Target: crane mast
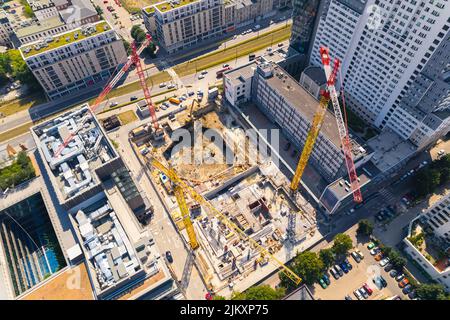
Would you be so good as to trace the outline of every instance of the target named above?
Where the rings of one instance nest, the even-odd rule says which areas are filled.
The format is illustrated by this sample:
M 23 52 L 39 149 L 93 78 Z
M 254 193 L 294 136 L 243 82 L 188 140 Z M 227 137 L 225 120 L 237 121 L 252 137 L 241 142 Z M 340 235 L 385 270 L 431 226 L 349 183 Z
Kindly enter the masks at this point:
M 309 130 L 301 156 L 300 156 L 296 171 L 292 180 L 290 186 L 291 191 L 296 191 L 300 182 L 305 169 L 313 149 L 316 140 L 320 131 L 326 112 L 330 97 L 329 93 L 326 91 L 321 91 L 321 97 L 317 111 L 314 115 L 310 130 Z M 335 60 L 332 72 L 326 83 L 334 84 L 336 80 L 337 73 L 340 65 L 340 60 Z
M 358 203 L 362 202 L 362 196 L 354 162 L 352 152 L 352 146 L 350 141 L 346 124 L 344 121 L 340 107 L 337 92 L 334 83 L 327 82 L 327 87 L 333 107 L 336 119 L 338 130 L 346 165 L 353 194 L 354 201 Z M 325 47 L 320 47 L 320 53 L 326 78 L 329 79 L 333 72 L 330 65 L 329 49 Z M 334 62 L 338 61 L 336 58 Z

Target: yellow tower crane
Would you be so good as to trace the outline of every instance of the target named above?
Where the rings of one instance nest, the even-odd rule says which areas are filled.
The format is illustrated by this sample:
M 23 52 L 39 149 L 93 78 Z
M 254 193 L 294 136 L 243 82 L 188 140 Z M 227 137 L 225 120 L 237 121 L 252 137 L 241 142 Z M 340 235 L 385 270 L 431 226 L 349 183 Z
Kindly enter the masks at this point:
M 187 232 L 191 248 L 194 250 L 199 246 L 197 239 L 192 222 L 190 218 L 190 214 L 187 205 L 183 189 L 181 185 L 182 181 L 175 172 L 174 170 L 167 168 L 158 161 L 152 158 L 151 164 L 156 168 L 163 173 L 172 181 L 173 185 L 174 191 L 180 211 L 182 215 L 183 222 Z
M 243 231 L 227 217 L 218 210 L 202 196 L 178 177 L 177 173 L 172 169 L 166 167 L 155 158 L 149 158 L 150 164 L 163 173 L 175 184 L 175 188 L 178 188 L 180 195 L 181 202 L 185 202 L 184 194 L 189 194 L 193 200 L 205 208 L 209 209 L 215 216 L 218 219 L 230 230 L 234 232 L 242 239 L 248 241 L 253 248 L 259 251 L 261 257 L 268 257 L 270 261 L 276 264 L 285 275 L 297 285 L 301 282 L 301 278 L 294 272 L 285 265 L 265 248 L 259 244 L 252 238 L 247 236 L 244 231 Z M 188 214 L 187 217 L 191 226 L 192 225 Z M 180 200 L 177 199 L 180 205 Z M 191 231 L 194 232 L 193 227 Z M 179 194 L 176 191 L 175 194 Z
M 305 169 L 313 149 L 316 140 L 320 131 L 326 112 L 328 104 L 330 100 L 330 96 L 327 91 L 323 90 L 321 93 L 321 97 L 319 105 L 317 110 L 313 118 L 312 124 L 307 136 L 304 147 L 301 154 L 295 173 L 290 185 L 290 189 L 293 191 L 296 191 L 300 182 Z M 340 61 L 336 59 L 334 63 L 333 69 L 329 79 L 327 80 L 327 84 L 334 84 L 339 67 Z

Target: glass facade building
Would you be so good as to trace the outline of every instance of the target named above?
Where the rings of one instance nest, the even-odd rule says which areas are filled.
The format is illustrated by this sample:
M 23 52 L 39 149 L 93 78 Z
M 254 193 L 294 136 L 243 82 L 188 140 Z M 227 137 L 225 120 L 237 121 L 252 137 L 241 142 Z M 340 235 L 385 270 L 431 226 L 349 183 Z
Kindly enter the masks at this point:
M 291 47 L 300 53 L 307 54 L 309 49 L 310 45 L 312 45 L 312 40 L 315 22 L 318 14 L 320 2 L 322 0 L 293 0 L 292 31 L 290 42 Z
M 3 248 L 10 278 L 15 295 L 17 296 L 31 288 L 62 268 L 66 266 L 66 262 L 60 247 L 41 194 L 37 193 L 1 211 L 0 212 L 0 244 Z

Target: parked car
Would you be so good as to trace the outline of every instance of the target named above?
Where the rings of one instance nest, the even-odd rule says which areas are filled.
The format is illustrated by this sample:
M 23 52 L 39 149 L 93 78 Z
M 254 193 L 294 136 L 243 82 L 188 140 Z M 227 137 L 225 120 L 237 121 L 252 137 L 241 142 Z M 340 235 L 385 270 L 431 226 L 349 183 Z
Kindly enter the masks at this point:
M 172 89 L 176 87 L 176 85 L 174 84 L 170 84 L 166 87 L 169 89 Z
M 162 83 L 161 84 L 160 82 L 159 87 L 162 88 L 166 86 L 166 83 L 164 82 Z
M 387 272 L 389 272 L 395 267 L 391 264 L 393 263 L 388 263 L 384 268 L 384 270 Z
M 225 63 L 225 65 L 224 63 L 222 67 L 225 68 L 229 67 L 229 64 Z
M 379 247 L 375 247 L 371 249 L 370 252 L 371 255 L 374 256 L 381 252 L 381 249 Z
M 166 110 L 167 109 L 167 105 L 166 107 L 163 103 L 161 106 L 160 104 L 160 108 L 163 110 Z
M 343 262 L 339 264 L 340 268 L 345 272 L 343 273 L 348 273 L 349 271 L 345 262 Z
M 363 296 L 362 295 L 357 288 L 353 293 L 354 293 L 355 297 L 359 300 L 363 300 Z
M 402 292 L 406 295 L 412 291 L 413 289 L 412 285 L 411 284 L 407 284 L 402 290 Z
M 201 74 L 199 75 L 198 76 L 198 80 L 201 80 L 205 78 L 206 77 L 202 74 Z
M 322 278 L 327 285 L 331 285 L 329 284 L 331 283 L 329 278 L 328 275 L 324 274 L 322 277 Z
M 131 96 L 130 99 L 130 101 L 134 101 L 138 99 L 137 96 Z
M 166 258 L 169 263 L 173 263 L 173 259 L 172 255 L 170 251 L 166 251 L 165 256 L 166 254 Z
M 359 263 L 360 263 L 361 259 L 359 255 L 354 251 L 355 252 L 351 252 L 351 255 L 356 262 Z
M 190 96 L 192 96 L 196 93 L 193 91 L 189 91 L 188 94 Z
M 209 72 L 206 70 L 205 70 L 201 71 L 202 76 L 203 75 L 205 75 Z
M 383 259 L 383 254 L 380 252 L 374 256 L 375 261 L 379 261 Z
M 398 284 L 400 288 L 404 288 L 408 283 L 409 285 L 409 280 L 407 278 L 403 278 Z
M 339 265 L 336 264 L 334 267 L 335 269 L 338 273 L 341 278 L 344 274 L 343 270 L 341 269 Z
M 340 277 L 338 272 L 336 272 L 338 271 L 334 269 L 334 268 L 333 266 L 330 270 L 330 272 L 332 275 L 336 280 L 340 278 L 338 277 Z
M 365 290 L 364 287 L 362 287 L 358 289 L 363 297 L 365 298 L 363 299 L 368 299 L 369 295 L 368 294 Z
M 391 270 L 389 274 L 392 278 L 396 278 L 396 277 L 398 274 L 397 270 Z
M 387 265 L 390 260 L 387 256 L 386 258 L 382 259 L 379 263 L 381 267 L 383 267 Z
M 386 287 L 387 287 L 387 281 L 383 278 L 384 277 L 380 275 L 380 276 L 375 277 L 372 279 L 373 283 L 377 285 L 377 286 L 381 288 Z
M 372 295 L 373 291 L 367 284 L 368 283 L 364 283 L 363 286 L 364 290 L 369 294 L 367 295 Z
M 361 251 L 357 250 L 355 250 L 356 254 L 358 254 L 362 261 L 364 259 L 364 255 Z
M 319 279 L 319 283 L 323 289 L 326 289 L 327 288 L 327 284 L 325 283 L 323 279 Z
M 345 298 L 345 300 L 353 300 L 350 295 L 346 295 Z
M 352 270 L 353 266 L 352 265 L 349 261 L 347 257 L 344 261 L 346 265 L 349 270 Z
M 405 276 L 403 273 L 401 274 L 396 276 L 395 279 L 397 282 L 402 281 Z
M 367 245 L 367 249 L 371 250 L 372 249 L 376 247 L 375 243 L 371 242 Z

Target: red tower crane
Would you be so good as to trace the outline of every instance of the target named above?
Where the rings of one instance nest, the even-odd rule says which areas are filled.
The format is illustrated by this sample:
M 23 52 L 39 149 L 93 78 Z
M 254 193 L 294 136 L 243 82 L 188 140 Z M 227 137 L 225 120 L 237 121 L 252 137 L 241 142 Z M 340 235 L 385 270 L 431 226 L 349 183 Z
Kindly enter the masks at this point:
M 358 203 L 362 202 L 362 196 L 356 170 L 353 159 L 352 148 L 348 133 L 347 125 L 343 118 L 339 103 L 334 81 L 327 81 L 327 87 L 332 103 L 336 119 L 343 152 L 353 194 L 354 201 Z M 335 75 L 330 65 L 329 49 L 325 47 L 321 47 L 320 50 L 321 57 L 324 68 L 326 79 L 335 79 Z M 335 59 L 335 65 L 339 60 Z
M 137 50 L 136 42 L 133 42 L 131 55 L 128 57 L 127 61 L 117 74 L 110 80 L 96 99 L 93 105 L 90 106 L 90 111 L 94 113 L 100 104 L 117 83 L 133 64 L 136 66 L 137 73 L 139 77 L 140 83 L 143 90 L 145 99 L 150 112 L 155 130 L 155 136 L 160 137 L 163 132 L 159 127 L 155 112 L 155 107 L 151 99 L 151 95 L 145 80 L 145 76 L 142 67 L 139 57 L 140 53 L 151 43 L 152 37 L 147 34 L 146 39 Z M 58 157 L 71 140 L 74 138 L 78 131 L 83 125 L 87 118 L 83 118 L 77 129 L 70 134 L 57 149 L 54 156 Z

